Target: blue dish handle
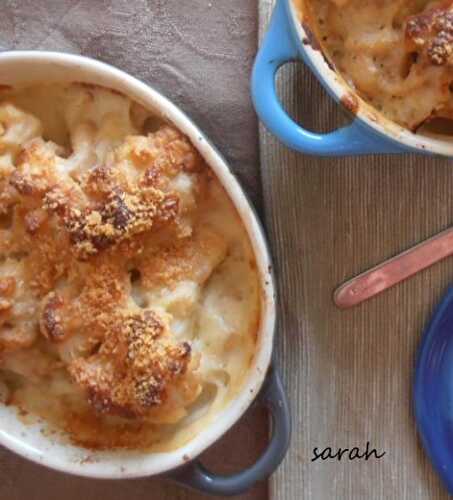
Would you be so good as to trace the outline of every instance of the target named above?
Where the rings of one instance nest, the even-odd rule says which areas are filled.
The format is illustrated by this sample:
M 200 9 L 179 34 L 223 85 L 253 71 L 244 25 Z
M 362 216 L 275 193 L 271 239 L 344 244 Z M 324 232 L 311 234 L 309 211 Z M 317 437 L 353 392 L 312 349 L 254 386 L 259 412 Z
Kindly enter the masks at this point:
M 275 471 L 282 461 L 289 447 L 291 430 L 290 414 L 286 395 L 280 379 L 275 369 L 271 367 L 263 387 L 258 397 L 258 401 L 265 405 L 269 410 L 272 416 L 272 438 L 267 448 L 255 464 L 243 471 L 229 476 L 218 475 L 209 471 L 197 460 L 186 465 L 167 475 L 171 479 L 180 484 L 197 491 L 214 495 L 231 496 L 240 494 L 248 490 L 257 482 L 264 479 Z
M 268 130 L 275 135 L 290 148 L 309 154 L 327 156 L 334 156 L 376 153 L 402 153 L 407 150 L 385 137 L 379 135 L 371 129 L 355 120 L 349 125 L 330 133 L 320 134 L 311 132 L 300 126 L 289 117 L 282 107 L 276 92 L 275 79 L 277 70 L 285 63 L 302 58 L 299 52 L 302 42 L 294 37 L 292 22 L 288 9 L 287 0 L 278 0 L 277 4 L 273 13 L 269 29 L 256 58 L 252 76 L 252 96 L 255 108 L 260 118 Z

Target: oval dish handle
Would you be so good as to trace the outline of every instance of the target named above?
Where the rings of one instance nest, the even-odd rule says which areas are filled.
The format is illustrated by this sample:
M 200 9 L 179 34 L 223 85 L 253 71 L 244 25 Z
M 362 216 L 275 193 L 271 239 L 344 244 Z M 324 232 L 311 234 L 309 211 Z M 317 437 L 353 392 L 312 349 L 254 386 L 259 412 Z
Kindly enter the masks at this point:
M 356 119 L 349 125 L 330 133 L 322 134 L 312 132 L 305 129 L 292 120 L 283 108 L 276 93 L 275 77 L 279 68 L 288 62 L 302 59 L 300 52 L 301 41 L 294 36 L 291 15 L 289 11 L 288 0 L 278 0 L 266 35 L 258 52 L 253 69 L 251 85 L 253 102 L 258 115 L 268 130 L 289 147 L 301 152 L 314 155 L 329 156 L 337 156 L 379 153 L 401 153 L 409 151 L 395 141 L 379 134 Z
M 257 482 L 272 474 L 283 460 L 289 446 L 291 430 L 290 414 L 286 395 L 279 377 L 275 369 L 271 367 L 257 400 L 268 408 L 272 416 L 272 436 L 268 447 L 254 465 L 238 473 L 227 476 L 214 474 L 204 467 L 198 459 L 166 475 L 171 479 L 180 484 L 195 490 L 214 495 L 220 495 L 229 496 L 241 494 L 249 489 Z

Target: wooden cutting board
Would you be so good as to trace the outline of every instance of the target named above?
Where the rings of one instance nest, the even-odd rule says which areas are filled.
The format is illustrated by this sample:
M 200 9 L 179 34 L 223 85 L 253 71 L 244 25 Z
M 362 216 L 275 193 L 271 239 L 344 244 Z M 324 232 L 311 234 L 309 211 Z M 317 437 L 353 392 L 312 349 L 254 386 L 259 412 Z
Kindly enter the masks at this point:
M 418 500 L 449 498 L 425 456 L 416 432 L 412 410 L 411 386 L 416 352 L 424 325 L 448 284 L 453 281 L 453 258 L 448 259 L 355 309 L 341 312 L 334 307 L 331 296 L 335 287 L 352 276 L 453 224 L 453 161 L 412 155 L 320 159 L 291 152 L 262 128 L 260 132 L 262 182 L 267 225 L 272 243 L 280 292 L 280 329 L 278 333 L 279 360 L 290 398 L 294 425 L 292 447 L 283 465 L 271 481 L 271 495 L 274 500 L 375 500 L 379 499 Z M 320 131 L 332 130 L 344 121 L 341 110 L 333 103 L 303 64 L 299 63 L 284 68 L 279 75 L 279 93 L 289 112 L 309 128 Z M 365 448 L 367 441 L 380 452 L 387 452 L 381 459 L 312 461 L 314 448 Z M 263 36 L 273 5 L 273 0 L 260 0 L 260 31 Z

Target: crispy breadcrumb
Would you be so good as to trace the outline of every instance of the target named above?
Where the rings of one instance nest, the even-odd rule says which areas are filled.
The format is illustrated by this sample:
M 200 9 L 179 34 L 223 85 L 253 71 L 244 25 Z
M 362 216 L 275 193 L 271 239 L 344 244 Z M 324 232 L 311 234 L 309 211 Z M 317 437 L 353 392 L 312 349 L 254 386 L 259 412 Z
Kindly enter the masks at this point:
M 148 308 L 139 308 L 131 297 L 131 267 L 138 266 L 146 277 L 151 274 L 171 280 L 176 266 L 193 266 L 196 260 L 192 246 L 191 212 L 196 208 L 196 197 L 207 173 L 204 163 L 190 142 L 173 127 L 167 126 L 148 136 L 129 136 L 113 147 L 102 144 L 102 161 L 98 162 L 86 149 L 93 146 L 94 124 L 80 124 L 76 128 L 73 153 L 39 136 L 41 129 L 39 122 L 27 117 L 28 128 L 16 145 L 10 131 L 25 114 L 11 105 L 2 105 L 0 110 L 10 121 L 2 121 L 0 144 L 4 151 L 11 151 L 11 161 L 0 163 L 0 218 L 0 273 L 0 354 L 34 346 L 39 333 L 60 357 L 73 380 L 85 393 L 90 404 L 99 413 L 127 417 L 145 417 L 160 411 L 183 416 L 185 407 L 199 394 L 200 387 L 194 372 L 198 363 L 189 343 L 176 340 L 164 313 Z M 220 236 L 211 235 L 203 245 L 219 246 Z M 210 252 L 205 247 L 197 260 Z M 168 245 L 180 250 L 169 252 Z M 162 239 L 167 243 L 160 251 Z M 5 357 L 2 365 L 9 365 Z
M 90 402 L 99 412 L 128 417 L 144 416 L 153 407 L 166 404 L 169 388 L 176 390 L 172 383 L 186 374 L 191 358 L 191 349 L 189 344 L 185 342 L 178 344 L 172 339 L 167 325 L 154 311 L 122 312 L 111 317 L 107 334 L 97 353 L 87 358 L 79 358 L 69 365 L 69 370 L 74 380 L 87 390 Z M 191 401 L 183 401 L 184 406 Z
M 453 64 L 453 9 L 450 1 L 448 4 L 430 9 L 409 18 L 406 27 L 406 36 L 409 42 L 417 52 L 424 57 L 430 64 L 438 66 L 449 65 Z

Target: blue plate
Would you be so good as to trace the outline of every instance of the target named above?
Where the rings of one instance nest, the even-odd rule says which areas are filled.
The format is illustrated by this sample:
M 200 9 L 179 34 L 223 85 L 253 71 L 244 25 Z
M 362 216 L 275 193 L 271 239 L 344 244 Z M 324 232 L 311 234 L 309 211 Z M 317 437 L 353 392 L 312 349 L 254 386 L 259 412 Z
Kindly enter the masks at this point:
M 419 432 L 425 449 L 435 468 L 445 483 L 450 494 L 453 494 L 453 287 L 451 287 L 437 309 L 423 337 L 419 352 L 416 368 L 414 387 L 415 415 Z

